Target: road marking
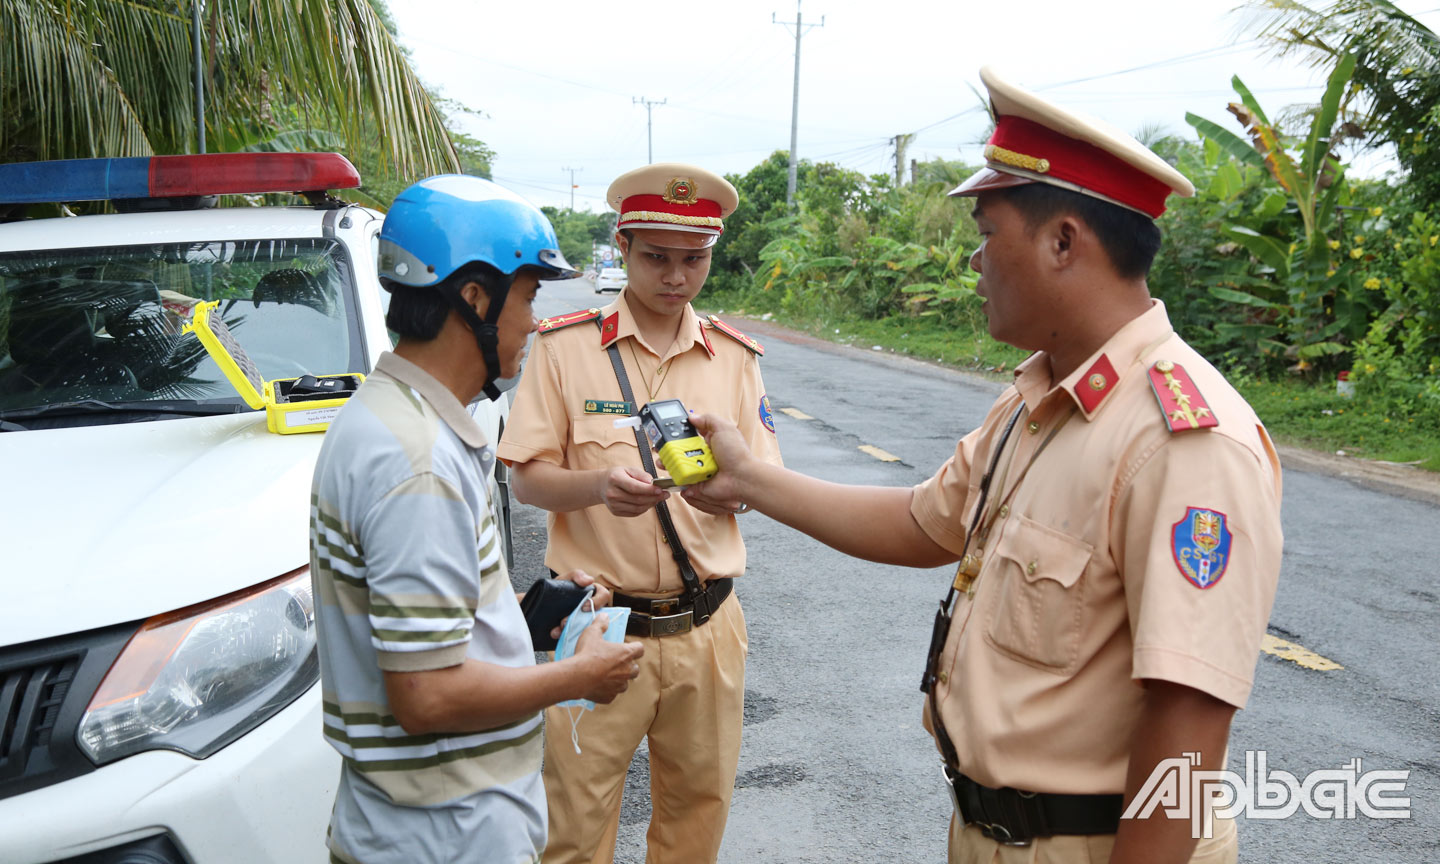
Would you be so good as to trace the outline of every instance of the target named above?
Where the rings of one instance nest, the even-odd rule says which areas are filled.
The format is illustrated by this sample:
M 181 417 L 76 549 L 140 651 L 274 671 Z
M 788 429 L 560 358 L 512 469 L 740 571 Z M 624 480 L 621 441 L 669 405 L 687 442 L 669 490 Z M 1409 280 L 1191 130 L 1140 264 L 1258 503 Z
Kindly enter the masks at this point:
M 1320 671 L 1342 670 L 1344 667 L 1336 662 L 1315 653 L 1295 643 L 1284 640 L 1267 633 L 1262 641 L 1261 650 L 1275 657 L 1292 662 L 1304 668 Z
M 798 420 L 813 420 L 814 418 L 794 408 L 782 408 L 781 412 Z
M 899 457 L 893 455 L 884 450 L 872 445 L 862 445 L 857 448 L 881 461 L 888 462 L 896 462 L 900 461 Z

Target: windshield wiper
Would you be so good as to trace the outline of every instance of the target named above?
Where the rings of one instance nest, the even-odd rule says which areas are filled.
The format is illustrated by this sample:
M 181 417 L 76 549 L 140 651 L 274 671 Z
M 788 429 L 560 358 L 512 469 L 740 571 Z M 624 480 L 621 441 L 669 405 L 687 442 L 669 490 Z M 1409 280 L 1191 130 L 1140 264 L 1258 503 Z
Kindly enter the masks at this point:
M 242 404 L 232 403 L 202 403 L 185 400 L 148 400 L 106 401 L 91 399 L 85 399 L 27 407 L 0 412 L 0 421 L 44 416 L 51 417 L 120 412 L 133 412 L 171 414 L 189 416 L 209 416 L 238 413 L 253 410 Z

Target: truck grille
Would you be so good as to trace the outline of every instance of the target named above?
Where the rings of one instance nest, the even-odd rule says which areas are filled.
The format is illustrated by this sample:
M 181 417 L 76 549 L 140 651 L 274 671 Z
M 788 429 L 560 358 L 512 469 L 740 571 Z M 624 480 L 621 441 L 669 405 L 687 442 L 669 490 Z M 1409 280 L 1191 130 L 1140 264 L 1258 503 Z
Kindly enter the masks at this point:
M 135 628 L 133 624 L 115 627 L 0 649 L 0 799 L 46 786 L 95 770 L 93 765 L 78 748 L 75 739 L 79 721 L 94 691 Z
M 9 670 L 0 681 L 0 718 L 4 718 L 0 730 L 0 780 L 22 774 L 31 751 L 49 746 L 51 735 L 62 703 L 79 665 L 79 656 L 31 667 Z

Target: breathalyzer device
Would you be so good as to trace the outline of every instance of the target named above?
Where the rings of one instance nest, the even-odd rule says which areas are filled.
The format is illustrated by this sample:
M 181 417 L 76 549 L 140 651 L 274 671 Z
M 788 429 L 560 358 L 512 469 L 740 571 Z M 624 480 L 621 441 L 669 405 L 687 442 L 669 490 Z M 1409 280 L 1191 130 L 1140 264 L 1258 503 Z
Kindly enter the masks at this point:
M 614 420 L 614 426 L 641 427 L 671 478 L 657 478 L 654 483 L 659 486 L 685 486 L 705 481 L 714 476 L 718 468 L 713 455 L 706 442 L 688 419 L 688 411 L 678 398 L 650 402 L 640 409 L 638 416 Z

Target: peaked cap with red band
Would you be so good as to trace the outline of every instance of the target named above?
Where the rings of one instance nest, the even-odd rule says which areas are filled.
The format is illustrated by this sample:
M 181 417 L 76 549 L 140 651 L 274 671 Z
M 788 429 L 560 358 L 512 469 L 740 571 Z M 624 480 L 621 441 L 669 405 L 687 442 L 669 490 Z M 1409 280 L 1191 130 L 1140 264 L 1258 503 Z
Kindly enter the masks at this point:
M 611 183 L 606 197 L 610 207 L 620 213 L 617 230 L 629 228 L 672 230 L 706 235 L 710 238 L 705 245 L 712 245 L 723 231 L 723 219 L 738 206 L 738 194 L 733 186 L 721 176 L 697 167 L 680 163 L 655 163 L 626 173 Z
M 987 65 L 979 73 L 987 89 L 997 125 L 985 148 L 986 166 L 951 192 L 951 196 L 974 196 L 983 191 L 1039 182 L 1086 194 L 1154 218 L 1165 212 L 1168 194 L 1192 197 L 1195 187 L 1171 165 L 1130 136 L 1102 122 L 1070 112 L 1008 82 Z

